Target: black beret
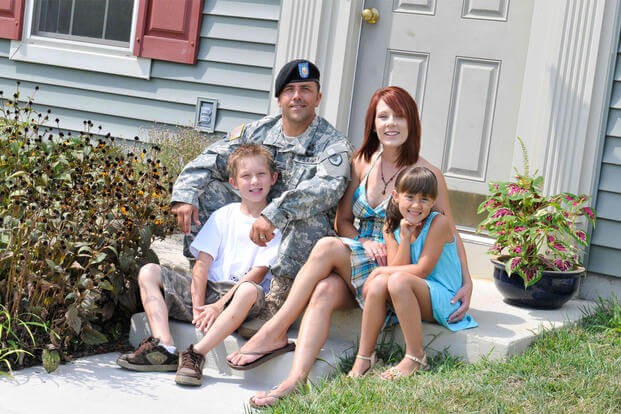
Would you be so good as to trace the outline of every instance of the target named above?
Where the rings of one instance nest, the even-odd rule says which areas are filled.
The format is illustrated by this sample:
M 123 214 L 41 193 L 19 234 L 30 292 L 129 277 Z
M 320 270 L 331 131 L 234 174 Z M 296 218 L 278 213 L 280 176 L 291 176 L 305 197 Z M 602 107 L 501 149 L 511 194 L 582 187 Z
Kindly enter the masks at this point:
M 315 81 L 319 86 L 320 72 L 316 65 L 309 61 L 304 59 L 296 59 L 285 64 L 280 71 L 275 82 L 274 96 L 278 97 L 284 88 L 286 84 L 298 82 Z

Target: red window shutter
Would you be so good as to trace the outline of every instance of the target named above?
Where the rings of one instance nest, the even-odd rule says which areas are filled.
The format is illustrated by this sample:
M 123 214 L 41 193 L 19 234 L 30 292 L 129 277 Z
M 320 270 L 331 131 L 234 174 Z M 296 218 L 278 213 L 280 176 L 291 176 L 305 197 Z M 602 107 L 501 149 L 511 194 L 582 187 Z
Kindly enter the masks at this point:
M 17 40 L 21 40 L 23 24 L 23 19 L 25 0 L 0 0 L 0 38 Z
M 138 56 L 190 64 L 195 64 L 197 55 L 201 21 L 202 21 L 203 0 L 140 0 L 139 7 L 134 48 L 134 55 Z

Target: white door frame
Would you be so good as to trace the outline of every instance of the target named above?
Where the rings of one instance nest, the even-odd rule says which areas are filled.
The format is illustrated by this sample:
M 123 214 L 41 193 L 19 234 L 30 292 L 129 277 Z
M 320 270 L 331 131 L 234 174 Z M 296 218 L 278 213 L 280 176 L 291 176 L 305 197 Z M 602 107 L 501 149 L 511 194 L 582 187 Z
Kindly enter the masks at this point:
M 318 113 L 345 134 L 348 126 L 361 24 L 360 14 L 364 0 L 335 1 L 331 0 L 282 0 L 275 60 L 274 78 L 285 63 L 293 59 L 304 58 L 312 61 L 319 67 L 321 74 L 321 91 L 323 95 Z M 271 97 L 270 113 L 275 113 L 279 111 L 275 98 Z
M 549 194 L 567 191 L 575 193 L 594 193 L 601 133 L 604 126 L 603 117 L 608 103 L 606 97 L 608 73 L 616 53 L 612 53 L 617 34 L 615 28 L 621 0 L 547 0 L 535 2 L 528 55 L 517 132 L 526 141 L 532 166 L 544 175 L 544 191 Z M 519 170 L 522 163 L 521 152 L 516 144 L 514 151 L 513 163 Z
M 615 23 L 619 16 L 620 0 L 536 0 L 534 7 L 517 130 L 517 135 L 522 137 L 527 145 L 532 170 L 538 169 L 544 175 L 545 191 L 549 193 L 563 191 L 592 193 L 593 189 L 605 106 L 606 82 L 615 38 Z M 339 129 L 347 133 L 361 23 L 360 13 L 365 0 L 334 1 L 328 0 L 282 0 L 275 64 L 276 72 L 288 60 L 303 57 L 316 62 L 321 70 L 323 98 L 319 113 Z M 513 164 L 521 170 L 522 156 L 517 143 L 513 151 Z M 272 99 L 269 111 L 277 112 L 276 100 Z

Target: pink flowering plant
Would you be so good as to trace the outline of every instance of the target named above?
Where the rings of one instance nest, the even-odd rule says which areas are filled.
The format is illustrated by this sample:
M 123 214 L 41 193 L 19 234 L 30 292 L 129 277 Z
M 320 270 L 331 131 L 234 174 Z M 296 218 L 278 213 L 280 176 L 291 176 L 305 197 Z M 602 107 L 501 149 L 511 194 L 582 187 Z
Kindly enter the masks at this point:
M 574 270 L 580 266 L 583 249 L 589 245 L 589 236 L 583 229 L 582 223 L 586 220 L 595 225 L 596 218 L 594 210 L 587 206 L 591 196 L 566 193 L 549 196 L 542 195 L 543 177 L 529 174 L 528 158 L 523 141 L 519 138 L 524 158 L 524 174 L 516 173 L 515 182 L 493 182 L 489 184 L 490 194 L 484 202 L 479 206 L 478 213 L 488 212 L 487 218 L 481 222 L 477 232 L 486 231 L 497 240 L 488 252 L 497 255 L 505 254 L 498 259 L 505 263 L 507 275 L 519 275 L 524 281 L 525 288 L 536 283 L 542 276 L 542 271 L 563 271 Z

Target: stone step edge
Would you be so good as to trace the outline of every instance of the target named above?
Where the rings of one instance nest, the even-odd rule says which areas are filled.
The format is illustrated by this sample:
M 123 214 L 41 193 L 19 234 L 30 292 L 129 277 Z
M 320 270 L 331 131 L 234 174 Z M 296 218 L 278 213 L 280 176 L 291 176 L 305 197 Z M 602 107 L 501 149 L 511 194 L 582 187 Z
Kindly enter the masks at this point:
M 206 355 L 205 368 L 221 375 L 244 379 L 252 383 L 273 385 L 285 378 L 293 362 L 293 352 L 282 354 L 253 369 L 242 371 L 233 369 L 226 364 L 226 356 L 233 351 L 239 350 L 246 340 L 234 333 L 230 335 Z M 324 378 L 335 372 L 341 357 L 352 351 L 354 344 L 329 338 L 323 347 L 309 375 L 310 379 Z M 184 322 L 170 321 L 171 334 L 180 353 L 191 344 L 197 342 L 204 336 L 190 324 Z M 130 328 L 130 342 L 135 348 L 142 339 L 151 335 L 145 313 L 139 313 L 132 316 Z M 289 340 L 295 342 L 298 334 L 297 329 L 289 329 L 288 334 Z

